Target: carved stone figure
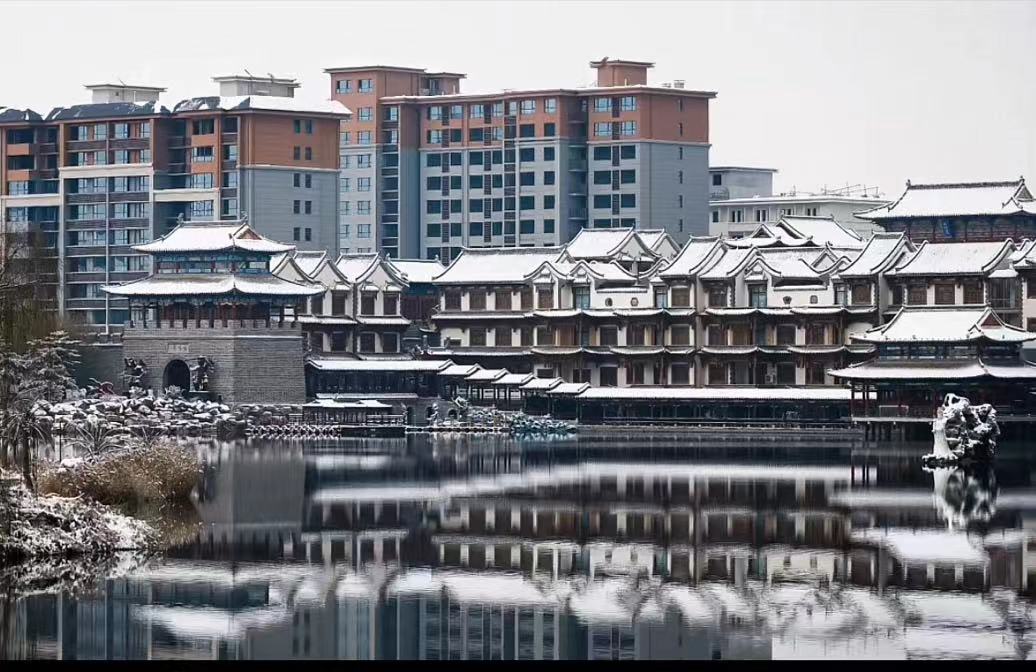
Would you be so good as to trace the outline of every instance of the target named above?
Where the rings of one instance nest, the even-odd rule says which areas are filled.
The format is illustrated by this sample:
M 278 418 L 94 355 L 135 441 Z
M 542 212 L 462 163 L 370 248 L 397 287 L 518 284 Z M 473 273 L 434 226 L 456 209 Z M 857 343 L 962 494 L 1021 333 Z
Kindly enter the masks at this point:
M 124 371 L 122 375 L 123 381 L 128 391 L 129 398 L 135 398 L 143 396 L 146 385 L 146 381 L 148 370 L 146 365 L 143 359 L 128 358 L 124 358 Z
M 201 391 L 205 392 L 209 391 L 209 375 L 215 371 L 215 366 L 211 359 L 204 356 L 198 356 L 196 364 L 190 367 L 192 388 L 196 391 Z

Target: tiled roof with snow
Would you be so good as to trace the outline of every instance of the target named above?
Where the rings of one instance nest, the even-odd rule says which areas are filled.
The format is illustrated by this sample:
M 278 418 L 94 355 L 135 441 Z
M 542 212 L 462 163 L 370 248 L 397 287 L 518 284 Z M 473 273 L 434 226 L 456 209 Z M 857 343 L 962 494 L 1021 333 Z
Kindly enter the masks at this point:
M 300 250 L 295 252 L 293 259 L 300 270 L 308 276 L 312 277 L 317 271 L 323 262 L 327 261 L 327 255 L 326 251 L 304 251 Z
M 135 250 L 151 254 L 186 252 L 213 252 L 235 250 L 274 254 L 286 252 L 293 249 L 293 246 L 282 244 L 263 237 L 244 222 L 185 222 L 162 237 L 145 244 L 134 246 Z
M 235 294 L 270 296 L 311 296 L 325 292 L 323 287 L 300 284 L 271 275 L 258 274 L 156 274 L 137 280 L 118 285 L 103 286 L 102 290 L 110 294 L 121 296 L 183 296 L 194 295 L 209 296 Z
M 637 234 L 650 249 L 654 250 L 658 244 L 666 238 L 668 234 L 664 229 L 643 229 L 637 230 Z
M 414 283 L 431 283 L 434 278 L 446 269 L 439 261 L 435 260 L 403 259 L 388 259 L 388 263 L 404 274 L 409 282 Z
M 293 97 L 258 95 L 243 95 L 239 96 L 207 96 L 191 98 L 181 101 L 174 106 L 173 113 L 204 111 L 242 111 L 249 110 L 349 116 L 351 112 L 347 107 L 338 101 L 330 100 L 312 103 L 308 103 Z
M 875 232 L 868 240 L 862 251 L 852 260 L 850 264 L 839 272 L 839 277 L 865 277 L 873 275 L 884 269 L 888 264 L 892 263 L 897 252 L 904 245 L 905 239 L 902 233 L 893 233 Z
M 459 256 L 440 274 L 433 279 L 436 284 L 463 284 L 524 283 L 527 277 L 545 263 L 555 261 L 562 249 L 558 247 L 530 247 L 528 248 L 465 248 Z
M 755 250 L 748 248 L 733 248 L 724 244 L 720 255 L 713 258 L 710 264 L 703 268 L 699 275 L 702 280 L 726 280 L 736 271 Z
M 855 232 L 842 226 L 832 217 L 817 217 L 791 216 L 785 215 L 777 222 L 777 227 L 790 230 L 798 234 L 800 238 L 811 239 L 819 245 L 829 244 L 836 247 L 862 248 L 864 244 L 862 237 Z
M 565 254 L 575 260 L 582 259 L 605 259 L 616 253 L 630 240 L 634 237 L 635 229 L 631 228 L 585 229 L 579 231 L 565 247 Z
M 363 276 L 379 258 L 378 253 L 357 253 L 353 254 L 344 254 L 339 257 L 335 264 L 337 268 L 350 282 L 354 282 Z
M 714 387 L 710 388 L 646 386 L 630 387 L 590 387 L 578 395 L 578 399 L 625 400 L 702 400 L 723 399 L 740 400 L 849 401 L 851 391 L 847 388 L 794 388 Z
M 974 379 L 988 377 L 1003 379 L 1022 379 L 1031 380 L 1036 378 L 1036 365 L 1023 362 L 1009 365 L 1000 365 L 988 364 L 980 360 L 902 361 L 887 361 L 873 360 L 842 368 L 829 370 L 830 375 L 848 380 L 909 380 Z
M 972 215 L 1003 215 L 1021 212 L 1036 212 L 1036 203 L 1023 201 L 1031 197 L 1026 189 L 1023 179 L 1013 181 L 935 184 L 908 184 L 900 198 L 887 205 L 856 213 L 856 217 L 867 220 L 878 220 L 901 218 L 967 216 Z
M 452 362 L 448 360 L 360 360 L 311 357 L 306 362 L 318 370 L 335 371 L 378 372 L 440 372 L 451 366 Z
M 900 265 L 887 274 L 896 276 L 983 274 L 992 270 L 1014 249 L 1012 241 L 997 242 L 922 243 L 914 254 L 906 256 Z
M 951 306 L 904 306 L 888 323 L 853 336 L 854 340 L 875 343 L 950 342 L 967 342 L 983 340 L 1018 343 L 1036 339 L 1036 334 L 1003 323 L 989 307 L 966 308 Z
M 695 273 L 702 264 L 706 262 L 710 254 L 718 245 L 718 237 L 691 237 L 671 262 L 660 271 L 659 275 L 664 278 L 681 277 L 686 277 Z

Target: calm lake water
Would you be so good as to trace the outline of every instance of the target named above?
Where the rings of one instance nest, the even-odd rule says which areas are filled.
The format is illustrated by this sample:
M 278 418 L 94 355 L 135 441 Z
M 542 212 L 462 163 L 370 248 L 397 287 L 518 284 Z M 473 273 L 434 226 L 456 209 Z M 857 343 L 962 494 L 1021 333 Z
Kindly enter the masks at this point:
M 918 458 L 927 447 L 758 443 L 642 434 L 527 444 L 494 437 L 217 444 L 197 444 L 206 465 L 196 506 L 204 525 L 198 537 L 124 578 L 99 581 L 91 594 L 36 595 L 16 600 L 4 650 L 12 657 L 47 659 L 593 659 L 1034 658 L 1033 593 L 1036 588 L 1036 461 L 1025 447 L 1005 447 L 993 469 L 923 471 Z

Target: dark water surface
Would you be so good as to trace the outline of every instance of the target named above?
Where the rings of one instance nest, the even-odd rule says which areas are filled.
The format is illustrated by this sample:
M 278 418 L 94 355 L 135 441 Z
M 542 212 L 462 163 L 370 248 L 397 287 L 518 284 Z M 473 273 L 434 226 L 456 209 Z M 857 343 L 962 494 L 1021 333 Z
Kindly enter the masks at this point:
M 1036 462 L 1027 446 L 1005 447 L 993 468 L 926 472 L 919 465 L 924 446 L 803 445 L 767 440 L 765 445 L 640 434 L 523 445 L 497 437 L 218 444 L 197 444 L 206 464 L 196 508 L 205 525 L 196 539 L 124 578 L 99 581 L 93 594 L 24 596 L 13 602 L 2 648 L 8 657 L 50 659 L 575 659 L 1034 658 L 1033 593 L 1036 588 Z

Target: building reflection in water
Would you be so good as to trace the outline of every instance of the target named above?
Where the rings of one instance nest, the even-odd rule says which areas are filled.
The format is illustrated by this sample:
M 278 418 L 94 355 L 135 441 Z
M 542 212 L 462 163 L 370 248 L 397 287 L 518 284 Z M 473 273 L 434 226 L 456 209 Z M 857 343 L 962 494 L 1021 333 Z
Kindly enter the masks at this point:
M 980 657 L 1026 658 L 1033 642 L 1030 601 L 1036 570 L 1032 552 L 1036 495 L 1025 459 L 1000 458 L 1001 489 L 991 469 L 920 471 L 915 455 L 727 463 L 670 459 L 618 461 L 593 444 L 524 459 L 510 441 L 483 437 L 458 443 L 355 441 L 328 446 L 301 444 L 208 446 L 198 508 L 207 525 L 194 542 L 128 577 L 101 582 L 92 595 L 36 595 L 17 601 L 9 651 L 16 657 L 82 659 L 712 659 Z M 651 444 L 651 454 L 666 456 L 665 442 Z

